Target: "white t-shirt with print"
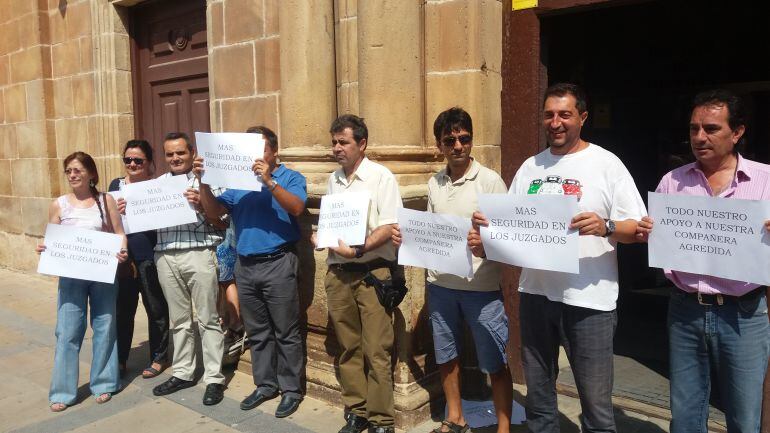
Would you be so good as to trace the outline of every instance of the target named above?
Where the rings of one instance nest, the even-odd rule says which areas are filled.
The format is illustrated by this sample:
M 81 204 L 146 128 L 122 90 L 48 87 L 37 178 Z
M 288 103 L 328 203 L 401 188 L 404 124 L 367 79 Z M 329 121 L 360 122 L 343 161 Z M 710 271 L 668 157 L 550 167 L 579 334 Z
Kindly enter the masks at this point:
M 618 221 L 630 219 L 638 220 L 647 214 L 644 204 L 629 172 L 617 156 L 597 145 L 589 143 L 588 147 L 575 153 L 561 156 L 552 154 L 548 149 L 526 160 L 514 177 L 509 194 L 558 194 L 577 195 L 580 212 L 594 212 L 603 218 Z M 570 305 L 605 311 L 615 310 L 618 293 L 618 276 L 616 242 L 599 236 L 579 236 L 579 257 L 580 274 L 576 274 L 523 268 L 518 286 L 521 292 L 546 296 L 550 300 Z

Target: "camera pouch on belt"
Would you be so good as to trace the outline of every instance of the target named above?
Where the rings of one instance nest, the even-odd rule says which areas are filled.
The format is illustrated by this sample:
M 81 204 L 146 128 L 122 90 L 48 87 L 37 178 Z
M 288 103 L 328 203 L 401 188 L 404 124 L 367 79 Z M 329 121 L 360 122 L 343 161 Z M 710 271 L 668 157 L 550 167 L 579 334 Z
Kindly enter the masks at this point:
M 366 284 L 374 287 L 376 293 L 380 303 L 383 307 L 390 311 L 396 308 L 403 300 L 408 290 L 406 286 L 403 266 L 397 265 L 396 262 L 392 262 L 389 267 L 391 277 L 385 280 L 381 280 L 368 271 L 363 280 Z

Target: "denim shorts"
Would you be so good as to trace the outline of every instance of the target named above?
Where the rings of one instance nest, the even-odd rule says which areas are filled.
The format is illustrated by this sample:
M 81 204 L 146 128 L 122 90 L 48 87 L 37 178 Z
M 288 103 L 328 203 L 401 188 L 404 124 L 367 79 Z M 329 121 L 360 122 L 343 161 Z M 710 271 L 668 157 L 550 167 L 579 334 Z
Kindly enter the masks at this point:
M 463 327 L 462 322 L 468 323 L 475 344 L 478 364 L 481 371 L 488 374 L 496 373 L 507 363 L 506 346 L 508 338 L 508 319 L 505 313 L 501 291 L 482 292 L 450 289 L 428 283 L 428 305 L 432 330 L 436 363 L 443 364 L 457 358 L 461 348 Z

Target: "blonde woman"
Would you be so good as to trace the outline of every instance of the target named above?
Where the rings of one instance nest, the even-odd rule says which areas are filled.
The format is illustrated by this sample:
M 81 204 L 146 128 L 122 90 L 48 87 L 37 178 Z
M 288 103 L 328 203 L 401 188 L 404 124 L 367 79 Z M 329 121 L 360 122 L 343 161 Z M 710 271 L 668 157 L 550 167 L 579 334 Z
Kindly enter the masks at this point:
M 106 403 L 120 388 L 117 351 L 115 319 L 117 288 L 114 283 L 105 283 L 62 277 L 59 280 L 58 296 L 55 357 L 49 394 L 50 408 L 53 412 L 60 412 L 76 402 L 78 383 L 79 352 L 87 326 L 87 305 L 91 306 L 91 320 L 93 353 L 90 374 L 90 389 L 97 403 Z M 76 152 L 64 158 L 64 172 L 72 191 L 53 200 L 49 208 L 49 223 L 115 233 L 123 236 L 122 250 L 117 255 L 119 262 L 127 260 L 126 240 L 115 200 L 110 196 L 95 189 L 99 179 L 95 163 L 91 156 L 83 152 Z M 35 250 L 39 253 L 45 250 L 45 245 L 40 244 Z

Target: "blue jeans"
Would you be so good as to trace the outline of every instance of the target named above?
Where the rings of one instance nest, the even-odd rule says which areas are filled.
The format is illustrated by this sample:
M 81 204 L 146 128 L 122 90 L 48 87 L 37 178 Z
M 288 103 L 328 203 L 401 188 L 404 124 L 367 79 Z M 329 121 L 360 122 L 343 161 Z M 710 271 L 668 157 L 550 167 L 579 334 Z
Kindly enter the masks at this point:
M 87 306 L 90 302 L 91 312 L 91 326 L 93 331 L 92 346 L 93 352 L 90 373 L 90 391 L 95 396 L 105 393 L 112 393 L 120 390 L 120 382 L 118 368 L 115 315 L 116 309 L 117 285 L 62 277 L 59 281 L 55 355 L 49 397 L 50 403 L 63 403 L 69 405 L 76 403 L 79 372 L 79 353 L 86 330 Z
M 758 433 L 760 428 L 763 381 L 767 367 L 770 350 L 770 328 L 764 291 L 759 295 L 714 306 L 703 306 L 680 290 L 673 290 L 669 304 L 668 321 L 670 344 L 670 387 L 672 418 L 670 429 L 671 433 L 703 433 L 707 431 L 708 408 L 711 376 L 717 380 L 725 410 L 728 432 Z
M 434 350 L 437 364 L 443 364 L 457 358 L 461 349 L 463 322 L 468 325 L 474 340 L 479 368 L 483 373 L 492 374 L 499 372 L 507 363 L 506 346 L 508 339 L 508 321 L 504 309 L 501 292 L 499 290 L 482 292 L 450 289 L 428 283 L 428 305 L 434 343 Z
M 528 431 L 535 433 L 558 433 L 560 428 L 557 402 L 556 383 L 559 370 L 558 361 L 560 344 L 564 346 L 574 377 L 581 405 L 581 431 L 585 433 L 616 433 L 616 428 L 611 398 L 613 383 L 613 338 L 617 323 L 617 311 L 602 311 L 569 305 L 549 300 L 545 296 L 520 293 L 520 322 L 523 368 L 527 385 L 526 410 Z

